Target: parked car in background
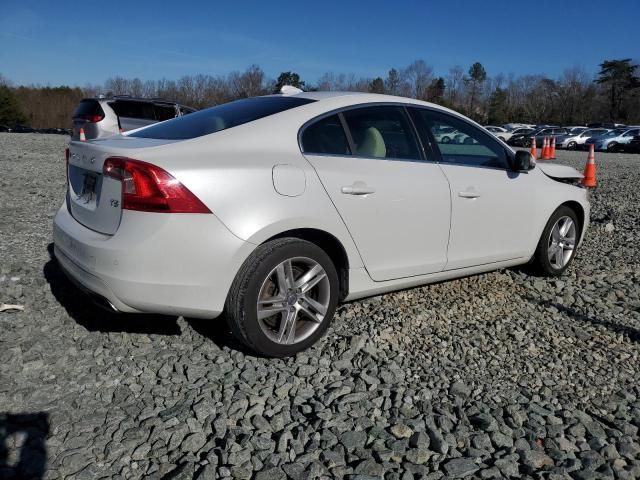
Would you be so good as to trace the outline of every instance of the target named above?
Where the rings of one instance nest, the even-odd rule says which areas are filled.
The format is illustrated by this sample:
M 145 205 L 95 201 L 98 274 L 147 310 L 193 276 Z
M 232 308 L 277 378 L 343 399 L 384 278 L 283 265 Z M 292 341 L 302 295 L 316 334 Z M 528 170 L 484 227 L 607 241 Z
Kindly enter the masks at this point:
M 70 141 L 65 199 L 54 220 L 54 254 L 63 270 L 103 305 L 125 312 L 161 313 L 212 319 L 224 312 L 232 331 L 248 348 L 268 356 L 289 356 L 309 347 L 326 332 L 339 302 L 526 263 L 548 277 L 561 275 L 572 261 L 588 227 L 590 210 L 586 190 L 580 186 L 581 173 L 570 167 L 556 164 L 536 164 L 527 150 L 515 152 L 468 118 L 436 105 L 408 98 L 349 92 L 305 92 L 289 87 L 291 93 L 239 100 L 98 141 Z M 463 145 L 435 140 L 434 133 L 450 129 L 465 136 Z
M 504 128 L 510 131 L 513 131 L 520 128 L 527 128 L 534 129 L 535 125 L 530 124 L 518 123 L 510 123 L 501 125 Z
M 502 127 L 497 126 L 493 126 L 489 125 L 491 126 L 484 126 L 485 129 L 492 133 L 497 137 L 506 142 L 507 138 L 511 136 L 508 130 Z
M 568 135 L 576 135 L 581 133 L 587 130 L 588 128 L 589 127 L 581 126 L 568 126 L 564 127 L 568 130 Z
M 605 128 L 610 130 L 612 129 L 626 127 L 624 126 L 626 125 L 617 123 L 609 122 L 594 122 L 587 124 L 588 129 L 589 128 Z
M 604 151 L 615 152 L 623 150 L 626 145 L 631 141 L 633 137 L 640 135 L 640 127 L 635 127 L 631 128 L 623 128 L 615 129 L 598 136 L 594 136 L 588 139 L 585 143 L 587 147 L 592 143 L 596 151 Z
M 513 146 L 526 147 L 530 147 L 532 143 L 532 139 L 535 138 L 536 146 L 541 147 L 545 137 L 566 135 L 568 132 L 566 128 L 560 127 L 547 127 L 545 128 L 541 128 L 529 133 L 518 135 L 514 135 L 507 143 Z
M 461 133 L 454 128 L 445 126 L 446 127 L 439 128 L 434 130 L 433 134 L 437 142 L 442 143 L 461 143 L 455 140 L 460 137 Z
M 73 114 L 73 128 L 72 139 L 80 139 L 80 129 L 83 128 L 86 139 L 101 138 L 119 133 L 120 129 L 127 131 L 139 128 L 194 112 L 196 109 L 161 99 L 153 99 L 137 98 L 126 96 L 115 96 L 107 98 L 84 98 L 79 104 Z
M 638 136 L 633 137 L 630 142 L 626 145 L 625 150 L 625 151 L 635 153 L 640 153 L 640 135 L 636 135 Z
M 601 135 L 608 132 L 608 129 L 586 129 L 580 133 L 572 135 L 573 134 L 563 135 L 556 138 L 556 148 L 574 150 L 582 148 L 587 140 L 591 137 Z

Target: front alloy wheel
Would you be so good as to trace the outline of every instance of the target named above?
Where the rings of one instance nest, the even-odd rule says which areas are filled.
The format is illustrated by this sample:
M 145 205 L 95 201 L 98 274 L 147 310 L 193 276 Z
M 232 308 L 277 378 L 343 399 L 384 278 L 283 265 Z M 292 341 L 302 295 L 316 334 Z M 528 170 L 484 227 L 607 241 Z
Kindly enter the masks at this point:
M 575 256 L 578 240 L 579 242 L 581 228 L 575 211 L 564 205 L 558 208 L 551 216 L 544 229 L 531 262 L 531 266 L 534 272 L 547 276 L 559 276 L 567 269 Z
M 548 241 L 548 256 L 550 264 L 556 269 L 562 269 L 568 264 L 572 257 L 574 252 L 576 241 L 576 229 L 575 222 L 568 216 L 563 216 L 557 220 L 550 233 Z

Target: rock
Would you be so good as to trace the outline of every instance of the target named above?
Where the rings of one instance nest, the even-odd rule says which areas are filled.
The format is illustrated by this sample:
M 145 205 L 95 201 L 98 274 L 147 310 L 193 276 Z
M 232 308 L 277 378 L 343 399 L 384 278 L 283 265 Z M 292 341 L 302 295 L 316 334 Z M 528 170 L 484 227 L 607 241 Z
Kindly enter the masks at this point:
M 181 449 L 186 452 L 191 452 L 195 453 L 199 451 L 203 447 L 206 442 L 206 438 L 204 434 L 200 433 L 192 433 L 185 437 L 181 444 Z
M 457 459 L 448 460 L 444 465 L 444 469 L 447 474 L 448 475 L 454 478 L 460 478 L 468 476 L 473 474 L 479 470 L 479 466 L 475 462 L 474 458 L 455 458 Z
M 366 433 L 362 431 L 348 431 L 343 433 L 340 437 L 340 441 L 345 448 L 349 450 L 360 447 L 364 447 L 367 439 Z
M 286 474 L 281 468 L 277 467 L 266 469 L 256 473 L 255 480 L 286 480 Z
M 391 427 L 391 432 L 395 437 L 400 439 L 404 438 L 408 438 L 413 434 L 413 430 L 409 427 L 403 424 L 396 424 Z
M 544 467 L 553 466 L 553 460 L 548 456 L 542 452 L 535 450 L 525 450 L 519 452 L 521 461 L 529 470 L 533 471 L 543 469 Z

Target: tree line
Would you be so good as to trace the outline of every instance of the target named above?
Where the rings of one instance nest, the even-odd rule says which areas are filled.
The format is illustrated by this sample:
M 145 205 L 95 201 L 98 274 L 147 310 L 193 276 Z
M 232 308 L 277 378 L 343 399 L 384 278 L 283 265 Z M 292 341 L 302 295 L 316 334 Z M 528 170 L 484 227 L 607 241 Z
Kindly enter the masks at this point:
M 306 82 L 295 72 L 282 72 L 277 79 L 270 79 L 258 65 L 252 65 L 242 72 L 237 71 L 224 75 L 186 75 L 178 79 L 143 80 L 118 76 L 107 79 L 103 85 L 86 85 L 82 87 L 67 87 L 15 86 L 0 74 L 0 124 L 8 125 L 25 124 L 36 128 L 67 127 L 74 109 L 82 97 L 121 95 L 167 99 L 200 109 L 238 99 L 277 92 L 282 85 L 291 85 L 307 90 L 359 91 L 404 96 L 432 102 L 454 109 L 484 124 L 502 124 L 508 122 L 568 124 L 583 124 L 594 121 L 610 121 L 629 124 L 640 123 L 640 67 L 629 59 L 603 60 L 595 78 L 579 67 L 568 68 L 557 79 L 541 75 L 488 74 L 482 64 L 477 62 L 467 68 L 453 66 L 445 75 L 437 75 L 424 60 L 417 60 L 402 68 L 391 68 L 384 77 L 361 77 L 351 74 L 327 72 L 314 83 Z

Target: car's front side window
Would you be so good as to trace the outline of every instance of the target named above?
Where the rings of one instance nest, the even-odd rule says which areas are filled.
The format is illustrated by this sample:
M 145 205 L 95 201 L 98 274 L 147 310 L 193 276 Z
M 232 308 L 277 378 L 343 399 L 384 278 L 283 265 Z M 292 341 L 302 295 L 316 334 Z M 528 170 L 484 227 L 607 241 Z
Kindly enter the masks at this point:
M 402 107 L 394 106 L 373 106 L 356 108 L 343 112 L 344 118 L 353 140 L 354 146 L 354 155 L 368 157 L 420 160 L 420 156 L 417 142 L 413 134 L 409 119 L 406 116 Z
M 443 162 L 463 165 L 507 169 L 508 165 L 507 154 L 501 144 L 492 137 L 472 124 L 448 114 L 426 109 L 412 108 L 411 113 L 419 130 L 427 128 L 432 134 L 440 128 L 447 126 L 456 129 L 459 133 L 454 139 L 446 141 L 441 137 L 433 135 Z M 420 132 L 422 136 L 427 132 Z
M 305 153 L 332 155 L 347 155 L 351 154 L 347 138 L 338 115 L 332 115 L 321 119 L 310 125 L 305 128 L 302 134 L 301 143 L 302 148 Z

